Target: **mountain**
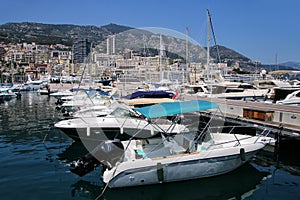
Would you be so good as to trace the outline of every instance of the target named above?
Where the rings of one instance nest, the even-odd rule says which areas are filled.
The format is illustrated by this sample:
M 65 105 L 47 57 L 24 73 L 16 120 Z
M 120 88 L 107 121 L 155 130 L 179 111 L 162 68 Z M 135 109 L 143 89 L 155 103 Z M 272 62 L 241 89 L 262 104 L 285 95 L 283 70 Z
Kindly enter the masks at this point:
M 279 66 L 282 66 L 290 68 L 297 70 L 300 70 L 300 63 L 298 62 L 287 62 L 279 64 Z
M 127 48 L 132 50 L 139 51 L 144 47 L 148 49 L 159 49 L 159 34 L 154 34 L 148 30 L 134 29 L 130 27 L 114 24 L 110 24 L 98 27 L 96 26 L 83 26 L 67 24 L 46 24 L 30 22 L 24 22 L 20 23 L 7 23 L 0 26 L 0 42 L 9 43 L 18 43 L 25 42 L 29 43 L 34 42 L 38 44 L 64 44 L 70 47 L 77 38 L 87 38 L 96 45 L 100 45 L 99 49 L 106 50 L 106 42 L 103 40 L 108 36 L 118 34 L 116 38 L 116 48 L 120 48 L 115 52 L 123 51 Z M 178 54 L 180 58 L 185 58 L 185 40 L 176 38 L 169 36 L 164 36 L 163 38 L 165 49 L 168 53 Z M 220 54 L 221 61 L 226 61 L 230 63 L 237 60 L 244 62 L 248 62 L 250 59 L 230 49 L 223 46 L 218 46 Z M 206 58 L 205 48 L 200 47 L 191 43 L 189 46 L 191 61 L 204 61 Z M 217 59 L 217 46 L 211 47 L 211 58 Z M 119 34 L 117 33 L 124 33 L 125 34 Z
M 26 42 L 28 43 L 35 42 L 39 44 L 64 44 L 70 47 L 75 39 L 80 38 L 86 38 L 93 42 L 99 41 L 103 40 L 109 35 L 115 34 L 119 32 L 131 29 L 130 27 L 123 26 L 114 24 L 110 24 L 105 26 L 100 27 L 94 26 L 84 26 L 65 24 L 47 24 L 28 22 L 24 22 L 20 23 L 7 23 L 0 26 L 0 41 L 7 43 L 17 43 Z
M 265 70 L 270 71 L 285 70 L 296 70 L 296 69 L 292 67 L 286 66 L 279 64 L 278 65 L 272 64 L 265 65 L 267 64 L 263 65 L 262 64 L 262 68 L 267 69 Z
M 105 40 L 108 36 L 115 35 L 115 52 L 120 53 L 128 51 L 134 51 L 141 54 L 148 50 L 148 55 L 156 55 L 159 53 L 160 45 L 160 34 L 147 30 L 135 29 L 130 27 L 114 24 L 110 24 L 102 26 L 83 26 L 67 24 L 48 24 L 29 22 L 23 22 L 21 23 L 8 23 L 0 25 L 0 42 L 9 43 L 20 43 L 25 42 L 29 43 L 34 42 L 38 44 L 63 44 L 71 47 L 74 41 L 79 38 L 86 38 L 90 40 L 97 51 L 106 53 L 107 43 Z M 283 63 L 278 66 L 272 65 L 259 65 L 245 56 L 231 49 L 224 46 L 219 45 L 211 47 L 210 54 L 211 58 L 218 62 L 218 51 L 221 62 L 227 62 L 228 66 L 235 66 L 237 62 L 240 68 L 247 71 L 254 71 L 258 68 L 264 68 L 268 70 L 281 69 L 300 69 L 300 63 L 291 62 Z M 162 37 L 165 54 L 174 58 L 180 58 L 184 59 L 186 56 L 186 42 L 184 38 L 181 39 L 167 35 L 163 35 Z M 189 54 L 190 62 L 206 62 L 206 48 L 201 47 L 198 45 L 191 43 L 189 45 Z M 4 51 L 0 49 L 0 54 L 3 54 Z
M 186 43 L 185 39 L 178 38 L 167 34 L 163 35 L 165 33 L 157 33 L 157 30 L 153 30 L 151 29 L 131 29 L 120 33 L 115 35 L 108 43 L 111 43 L 112 40 L 115 41 L 115 45 L 111 44 L 110 48 L 115 47 L 115 51 L 117 54 L 133 52 L 134 53 L 147 56 L 152 56 L 162 54 L 162 56 L 166 56 L 171 57 L 175 59 L 178 58 L 185 59 L 186 55 Z M 206 54 L 204 48 L 198 45 L 189 42 L 189 46 L 191 62 L 197 62 L 201 61 L 203 62 L 206 58 Z M 106 53 L 107 47 L 107 40 L 99 43 L 95 48 L 95 52 Z
M 215 59 L 217 60 L 218 58 L 218 50 L 219 52 L 220 59 L 221 61 L 230 60 L 237 60 L 245 62 L 249 62 L 250 60 L 250 59 L 239 53 L 229 48 L 220 45 L 216 45 L 211 48 L 211 50 L 210 55 Z
M 300 70 L 300 63 L 298 62 L 290 62 L 292 61 L 289 62 L 281 63 L 277 65 L 276 64 L 264 65 L 262 66 L 268 71 L 285 70 Z

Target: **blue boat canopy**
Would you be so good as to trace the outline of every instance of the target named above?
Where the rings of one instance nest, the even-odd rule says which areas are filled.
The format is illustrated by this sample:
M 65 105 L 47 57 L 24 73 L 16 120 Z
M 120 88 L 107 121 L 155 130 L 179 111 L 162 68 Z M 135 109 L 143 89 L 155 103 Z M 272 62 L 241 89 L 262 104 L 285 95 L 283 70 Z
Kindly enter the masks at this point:
M 192 101 L 172 102 L 162 103 L 149 106 L 147 106 L 139 108 L 134 108 L 134 111 L 135 110 L 143 115 L 148 118 L 156 118 L 166 116 L 171 116 L 173 115 L 186 113 L 200 111 L 217 108 L 219 107 L 218 104 L 209 101 L 203 100 L 190 100 Z

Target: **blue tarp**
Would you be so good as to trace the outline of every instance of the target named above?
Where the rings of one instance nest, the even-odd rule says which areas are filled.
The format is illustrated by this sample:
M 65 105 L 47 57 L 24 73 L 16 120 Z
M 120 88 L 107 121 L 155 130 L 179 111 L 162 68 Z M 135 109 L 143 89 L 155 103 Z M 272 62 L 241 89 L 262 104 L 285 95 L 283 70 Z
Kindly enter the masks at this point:
M 137 111 L 143 115 L 148 118 L 156 118 L 166 116 L 171 116 L 173 115 L 186 113 L 200 111 L 211 109 L 218 108 L 218 104 L 209 101 L 201 100 L 190 100 L 192 101 L 172 102 L 164 103 L 152 105 L 153 106 L 148 106 L 139 108 L 135 108 L 133 109 Z
M 157 91 L 153 90 L 155 91 L 138 91 L 124 97 L 122 98 L 128 99 L 145 98 L 173 98 L 174 94 L 175 93 L 164 91 Z

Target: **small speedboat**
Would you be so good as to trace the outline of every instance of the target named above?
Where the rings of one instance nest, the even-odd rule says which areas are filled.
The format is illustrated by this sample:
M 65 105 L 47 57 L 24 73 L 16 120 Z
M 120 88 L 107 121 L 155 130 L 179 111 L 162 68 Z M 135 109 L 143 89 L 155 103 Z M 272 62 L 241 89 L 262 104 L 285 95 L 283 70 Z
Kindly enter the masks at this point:
M 240 134 L 211 132 L 210 127 L 211 120 L 200 130 L 173 134 L 166 131 L 161 131 L 161 137 L 154 138 L 132 139 L 126 141 L 114 140 L 103 141 L 92 151 L 87 155 L 71 164 L 71 171 L 81 176 L 93 170 L 93 166 L 102 165 L 102 175 L 104 183 L 111 188 L 127 187 L 148 185 L 202 178 L 220 175 L 234 170 L 244 164 L 269 143 L 275 142 L 274 138 L 268 137 L 268 133 L 254 136 Z M 151 125 L 157 126 L 153 119 L 160 117 L 181 114 L 191 112 L 197 112 L 212 109 L 217 109 L 218 105 L 212 102 L 201 100 L 191 100 L 193 101 L 175 102 L 158 104 L 134 109 L 140 116 Z M 171 123 L 170 128 L 177 124 Z

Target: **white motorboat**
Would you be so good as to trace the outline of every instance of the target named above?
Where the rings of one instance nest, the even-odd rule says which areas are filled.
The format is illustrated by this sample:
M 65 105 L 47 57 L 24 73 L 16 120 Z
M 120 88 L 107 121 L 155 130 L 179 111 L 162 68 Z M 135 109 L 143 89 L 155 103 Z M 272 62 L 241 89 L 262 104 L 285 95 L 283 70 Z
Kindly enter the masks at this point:
M 61 90 L 50 94 L 50 96 L 55 98 L 58 99 L 63 98 L 61 97 L 73 96 L 74 94 L 74 92 L 70 90 Z
M 256 88 L 265 89 L 271 89 L 275 87 L 286 88 L 290 88 L 291 86 L 291 84 L 289 82 L 280 80 L 271 79 L 269 80 L 254 80 L 253 82 L 254 86 L 258 87 Z
M 244 83 L 235 83 L 234 81 L 232 85 L 228 85 L 231 82 L 227 82 L 227 86 L 226 84 L 223 83 L 219 85 L 215 86 L 215 91 L 211 94 L 210 94 L 205 97 L 214 98 L 230 99 L 237 100 L 244 100 L 248 99 L 251 100 L 264 99 L 266 98 L 269 91 L 268 89 L 259 89 L 255 87 L 250 84 Z
M 98 117 L 102 116 L 102 117 L 106 116 L 112 112 L 111 107 L 107 105 L 95 105 L 91 106 L 87 106 L 80 108 L 81 109 L 77 111 L 72 114 L 71 116 L 75 118 L 87 118 Z M 131 100 L 124 99 L 116 100 L 120 103 L 123 103 L 129 106 L 134 107 L 141 107 L 143 106 L 156 104 L 164 102 L 174 102 L 174 100 L 169 98 L 139 98 L 135 99 L 129 99 Z M 115 101 L 111 100 L 110 99 L 110 103 L 112 103 Z
M 300 105 L 300 90 L 296 90 L 298 91 L 295 91 L 290 94 L 288 94 L 284 100 L 277 101 L 276 103 L 278 104 L 293 105 Z
M 50 76 L 44 77 L 43 79 L 37 80 L 32 80 L 29 74 L 28 75 L 28 79 L 26 83 L 30 88 L 32 90 L 36 91 L 42 88 L 49 82 L 50 78 Z
M 267 89 L 259 89 L 252 86 L 253 85 L 242 83 L 244 84 L 242 84 L 236 88 L 226 88 L 223 92 L 209 95 L 208 94 L 207 97 L 212 98 L 231 99 L 236 100 L 244 100 L 248 99 L 251 100 L 264 99 L 267 97 L 269 90 Z
M 269 91 L 268 89 L 259 89 L 251 85 L 246 83 L 228 82 L 223 82 L 219 84 L 210 85 L 204 84 L 193 85 L 189 85 L 185 87 L 185 95 L 198 96 L 200 97 L 213 98 L 229 99 L 236 100 L 244 100 L 248 99 L 255 100 L 259 98 L 261 99 L 265 99 Z M 212 91 L 210 92 L 208 91 L 209 87 Z
M 12 99 L 17 97 L 17 96 L 13 91 L 12 92 L 13 88 L 0 88 L 0 102 L 3 101 L 8 101 Z
M 102 165 L 103 169 L 103 181 L 111 188 L 138 186 L 202 178 L 220 175 L 232 171 L 245 163 L 264 147 L 269 143 L 273 143 L 274 139 L 267 137 L 267 134 L 252 136 L 239 134 L 219 133 L 211 133 L 209 127 L 210 122 L 201 131 L 200 130 L 186 134 L 170 134 L 163 132 L 162 137 L 158 138 L 137 139 L 125 141 L 107 141 L 103 142 L 88 155 L 93 157 L 95 161 Z M 211 102 L 200 100 L 189 101 L 157 104 L 156 105 L 139 108 L 135 108 L 136 112 L 140 113 L 140 116 L 150 123 L 152 119 L 159 117 L 180 114 L 217 108 L 217 104 Z M 80 175 L 86 174 L 92 167 L 92 162 L 87 162 L 85 158 L 71 163 L 71 171 Z M 174 126 L 174 123 L 169 126 Z
M 165 119 L 160 119 L 156 122 L 160 124 L 160 127 L 150 125 L 147 121 L 139 117 L 131 107 L 117 102 L 115 102 L 107 109 L 111 111 L 108 115 L 104 116 L 99 116 L 95 117 L 93 116 L 83 117 L 78 115 L 79 118 L 70 119 L 61 121 L 55 124 L 54 126 L 60 129 L 70 137 L 75 140 L 102 140 L 113 139 L 117 137 L 123 139 L 128 139 L 134 136 L 138 138 L 146 138 L 153 137 L 159 133 L 163 131 L 170 133 L 179 133 L 185 130 L 188 131 L 184 125 L 177 124 L 171 129 L 169 129 L 169 120 Z M 102 110 L 105 112 L 106 110 Z
M 69 114 L 79 110 L 83 107 L 93 106 L 98 105 L 108 105 L 112 102 L 111 101 L 108 96 L 104 96 L 96 91 L 92 90 L 90 91 L 86 91 L 82 90 L 84 91 L 77 91 L 73 96 L 69 96 L 63 97 L 57 101 L 58 106 L 57 107 L 58 110 L 61 110 L 61 112 L 66 114 L 67 115 L 71 115 Z

